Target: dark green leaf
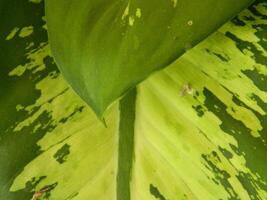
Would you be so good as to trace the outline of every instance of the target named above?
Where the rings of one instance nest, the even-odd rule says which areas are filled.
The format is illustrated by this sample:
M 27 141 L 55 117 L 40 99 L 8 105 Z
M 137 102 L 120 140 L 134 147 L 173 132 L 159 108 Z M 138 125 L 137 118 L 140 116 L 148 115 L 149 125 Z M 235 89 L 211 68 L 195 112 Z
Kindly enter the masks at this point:
M 94 109 L 98 116 L 102 116 L 105 109 L 115 100 L 120 97 L 128 90 L 147 77 L 153 72 L 166 66 L 182 54 L 214 31 L 224 23 L 250 4 L 253 0 L 236 0 L 233 4 L 233 0 L 223 0 L 219 1 L 209 0 L 121 0 L 46 0 L 46 9 L 49 37 L 53 54 L 58 65 L 69 82 L 81 97 Z

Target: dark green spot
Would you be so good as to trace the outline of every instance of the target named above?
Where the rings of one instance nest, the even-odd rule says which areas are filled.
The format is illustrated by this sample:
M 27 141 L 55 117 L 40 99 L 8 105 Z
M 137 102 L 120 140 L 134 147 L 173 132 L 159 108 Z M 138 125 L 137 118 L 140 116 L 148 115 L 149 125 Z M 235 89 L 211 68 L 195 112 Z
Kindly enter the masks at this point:
M 237 26 L 244 26 L 247 24 L 245 22 L 240 19 L 238 18 L 240 17 L 235 17 L 234 20 L 233 18 L 231 22 L 235 24 Z
M 192 108 L 196 111 L 198 116 L 201 117 L 204 115 L 204 110 L 202 106 L 200 105 L 196 105 L 198 106 L 192 106 Z
M 68 120 L 69 119 L 77 113 L 81 113 L 83 110 L 85 106 L 79 106 L 81 107 L 76 107 L 74 111 L 69 115 L 68 116 L 63 118 L 58 121 L 61 123 L 66 123 Z
M 231 159 L 233 156 L 233 154 L 227 150 L 219 146 L 218 148 L 223 155 L 228 159 Z
M 259 73 L 256 69 L 252 70 L 243 70 L 242 73 L 244 73 L 247 77 L 251 79 L 256 86 L 261 90 L 267 92 L 267 76 Z
M 64 144 L 54 155 L 53 157 L 61 164 L 65 162 L 66 162 L 67 157 L 70 153 L 70 145 L 66 144 Z
M 211 50 L 207 49 L 205 50 L 210 54 L 215 56 L 219 59 L 224 62 L 228 62 L 230 59 L 227 55 L 219 54 L 221 53 L 212 52 Z
M 156 187 L 152 184 L 150 184 L 150 192 L 156 199 L 163 200 L 167 200 L 160 192 L 157 187 Z

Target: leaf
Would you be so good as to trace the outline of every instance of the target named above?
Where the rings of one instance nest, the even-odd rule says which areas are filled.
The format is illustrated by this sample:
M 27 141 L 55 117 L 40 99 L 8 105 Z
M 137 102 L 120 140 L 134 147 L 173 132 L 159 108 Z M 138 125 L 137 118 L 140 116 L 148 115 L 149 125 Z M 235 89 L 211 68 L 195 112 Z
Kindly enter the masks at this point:
M 85 0 L 79 1 L 75 0 L 71 1 L 61 0 L 46 0 L 46 12 L 50 42 L 53 54 L 58 65 L 66 78 L 75 90 L 93 109 L 99 117 L 102 117 L 104 111 L 110 104 L 147 77 L 153 72 L 166 66 L 186 51 L 202 40 L 228 20 L 252 3 L 252 0 L 238 0 L 233 5 L 232 0 L 217 1 L 205 0 L 201 1 L 197 0 L 186 1 L 166 0 L 143 1 L 127 0 L 118 1 L 102 0 Z
M 118 121 L 118 110 L 115 104 L 105 117 L 108 128 L 104 127 L 91 110 L 69 87 L 56 67 L 50 54 L 44 18 L 44 7 L 42 1 L 1 1 L 0 11 L 1 24 L 0 53 L 1 67 L 0 86 L 1 92 L 0 103 L 0 200 L 31 200 L 48 199 L 71 199 L 78 195 L 80 199 L 109 199 L 115 196 L 116 167 L 117 163 L 116 156 L 116 148 Z
M 212 199 L 267 199 L 267 175 L 266 170 L 267 166 L 266 157 L 267 148 L 266 144 L 267 136 L 267 31 L 267 1 L 258 1 L 258 4 L 245 11 L 206 40 L 186 54 L 165 70 L 152 76 L 139 87 L 136 111 L 135 138 L 135 160 L 132 184 L 132 199 Z M 182 96 L 180 92 L 185 88 L 190 88 Z
M 206 40 L 193 49 L 163 71 L 155 74 L 138 86 L 135 125 L 135 145 L 131 181 L 131 196 L 133 200 L 150 200 L 203 199 L 207 200 L 222 199 L 267 199 L 266 153 L 267 85 L 267 3 L 262 0 L 239 15 Z M 119 119 L 121 112 L 117 103 L 110 107 L 106 113 L 107 128 L 98 120 L 91 109 L 71 89 L 55 66 L 50 55 L 43 16 L 43 5 L 25 1 L 6 1 L 5 7 L 8 12 L 1 12 L 0 16 L 6 24 L 1 26 L 0 51 L 2 69 L 0 80 L 1 95 L 0 100 L 0 199 L 9 200 L 30 200 L 36 192 L 44 191 L 39 199 L 108 200 L 116 199 L 116 188 L 118 140 L 119 122 L 130 118 Z

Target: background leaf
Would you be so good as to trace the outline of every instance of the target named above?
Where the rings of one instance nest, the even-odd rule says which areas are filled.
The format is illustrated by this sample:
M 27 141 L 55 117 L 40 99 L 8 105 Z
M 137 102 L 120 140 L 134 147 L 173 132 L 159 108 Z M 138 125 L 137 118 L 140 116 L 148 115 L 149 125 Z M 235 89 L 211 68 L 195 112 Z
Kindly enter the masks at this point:
M 128 90 L 144 79 L 153 72 L 166 66 L 173 61 L 183 53 L 202 40 L 228 20 L 252 3 L 252 0 L 237 0 L 233 5 L 232 0 L 217 1 L 207 0 L 192 0 L 189 2 L 186 0 L 154 0 L 153 2 L 148 0 L 124 0 L 120 1 L 114 0 L 84 0 L 80 1 L 74 0 L 70 1 L 62 0 L 46 0 L 46 10 L 48 25 L 48 29 L 51 47 L 56 61 L 66 78 L 78 94 L 93 108 L 97 115 L 101 117 L 105 109 L 115 100 Z
M 107 128 L 97 119 L 91 110 L 69 87 L 56 67 L 50 54 L 44 18 L 44 7 L 42 1 L 1 1 L 1 10 L 0 14 L 1 22 L 1 38 L 0 43 L 1 69 L 0 86 L 1 90 L 0 105 L 0 114 L 1 118 L 0 129 L 0 200 L 31 200 L 34 194 L 44 188 L 48 189 L 39 199 L 72 199 L 77 196 L 81 199 L 112 199 L 115 194 L 116 182 L 117 146 L 118 112 L 116 104 L 106 115 Z
M 267 134 L 267 2 L 258 0 L 258 4 L 243 12 L 237 17 L 195 48 L 180 58 L 176 63 L 145 81 L 139 88 L 136 112 L 135 160 L 134 173 L 132 185 L 133 199 L 212 199 L 267 199 L 267 175 L 266 170 L 267 166 L 266 157 L 267 148 L 266 144 Z

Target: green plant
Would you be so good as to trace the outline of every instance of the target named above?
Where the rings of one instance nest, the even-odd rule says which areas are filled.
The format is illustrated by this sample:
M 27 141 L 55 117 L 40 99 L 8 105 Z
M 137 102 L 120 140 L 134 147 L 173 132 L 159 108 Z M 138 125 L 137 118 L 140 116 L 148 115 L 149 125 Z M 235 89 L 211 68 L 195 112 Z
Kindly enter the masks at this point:
M 212 24 L 203 23 L 203 32 L 199 33 L 194 28 L 198 26 L 198 19 L 207 19 L 207 12 L 202 14 L 200 1 L 192 1 L 200 8 L 192 11 L 199 17 L 184 19 L 186 29 L 175 41 L 182 43 L 168 42 L 168 19 L 179 25 L 178 18 L 172 18 L 175 12 L 160 16 L 156 13 L 152 17 L 163 21 L 157 26 L 157 19 L 152 27 L 141 28 L 141 18 L 146 16 L 146 9 L 158 8 L 161 1 L 156 1 L 146 7 L 136 6 L 127 10 L 128 4 L 121 1 L 103 1 L 90 2 L 96 10 L 89 18 L 84 18 L 83 11 L 91 9 L 76 2 L 47 0 L 48 27 L 53 53 L 66 78 L 82 98 L 91 106 L 93 110 L 77 96 L 65 81 L 55 65 L 50 53 L 47 39 L 43 5 L 43 1 L 1 1 L 0 6 L 1 25 L 0 52 L 2 69 L 0 81 L 1 92 L 0 155 L 0 200 L 21 199 L 117 199 L 128 200 L 130 195 L 134 199 L 142 200 L 157 199 L 163 200 L 198 199 L 267 199 L 266 151 L 267 107 L 267 2 L 258 1 L 204 40 L 166 68 L 153 74 L 135 88 L 136 84 L 147 77 L 150 73 L 166 66 L 188 49 L 203 39 L 243 8 L 251 2 L 240 0 L 236 7 L 228 1 L 219 1 L 223 14 L 219 20 L 211 19 Z M 86 28 L 77 32 L 83 23 L 94 24 L 92 20 L 108 18 L 97 18 L 103 9 L 109 11 L 103 16 L 118 15 L 117 7 L 125 15 L 127 30 L 125 43 L 109 39 L 116 34 L 102 27 L 103 23 L 97 23 L 94 29 Z M 71 15 L 61 16 L 67 6 L 81 6 L 75 14 L 81 16 L 73 21 L 69 19 Z M 135 33 L 144 39 L 139 40 L 149 45 L 147 50 L 134 37 Z M 179 1 L 170 1 L 169 10 L 179 6 Z M 203 0 L 206 9 L 212 12 L 214 6 Z M 101 67 L 99 73 L 93 74 L 93 63 Z M 117 98 L 122 99 L 113 103 L 103 115 L 105 108 Z M 89 49 L 85 40 L 94 45 L 95 49 Z M 128 62 L 128 54 L 137 56 Z M 132 90 L 121 98 L 130 87 Z M 129 48 L 130 44 L 139 51 Z M 100 119 L 104 118 L 107 127 Z M 173 31 L 174 37 L 179 31 Z M 117 48 L 110 48 L 111 43 Z M 132 74 L 124 75 L 129 70 Z M 167 45 L 161 44 L 162 39 Z M 185 13 L 178 13 L 183 17 Z

